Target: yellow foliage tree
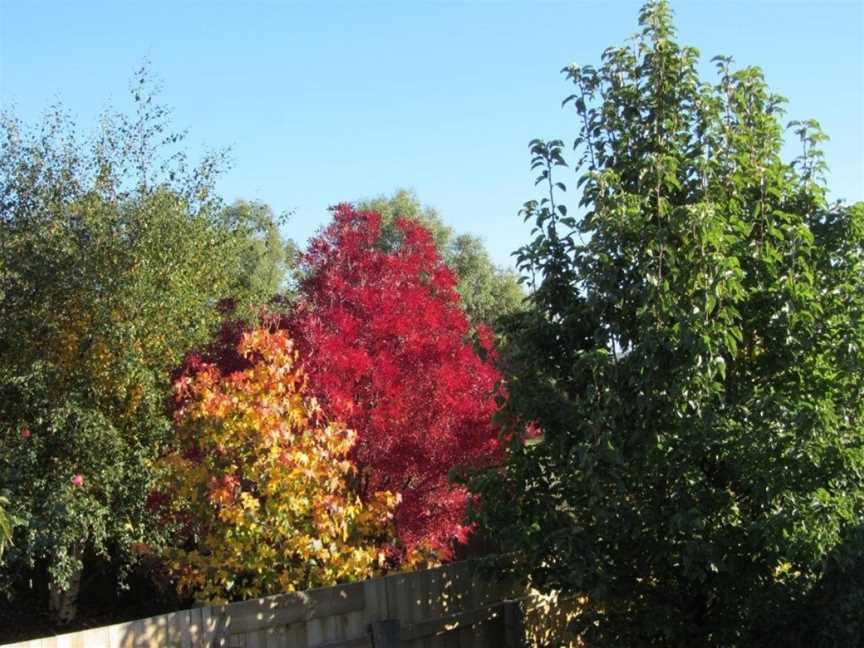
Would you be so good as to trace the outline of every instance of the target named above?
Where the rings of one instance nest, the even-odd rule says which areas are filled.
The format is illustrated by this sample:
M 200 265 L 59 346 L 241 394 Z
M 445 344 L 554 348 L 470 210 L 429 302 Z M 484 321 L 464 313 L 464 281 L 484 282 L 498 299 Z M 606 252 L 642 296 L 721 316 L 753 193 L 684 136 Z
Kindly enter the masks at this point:
M 383 546 L 392 539 L 392 512 L 398 497 L 388 492 L 378 492 L 367 502 L 361 501 L 351 487 L 355 469 L 346 456 L 354 442 L 354 432 L 327 422 L 315 400 L 307 393 L 305 376 L 287 333 L 258 329 L 243 334 L 237 351 L 249 362 L 246 369 L 223 375 L 214 365 L 204 364 L 175 381 L 175 393 L 180 403 L 175 419 L 179 444 L 163 461 L 170 510 L 185 530 L 186 545 L 169 551 L 166 560 L 180 591 L 205 602 L 221 602 L 368 578 L 383 564 Z

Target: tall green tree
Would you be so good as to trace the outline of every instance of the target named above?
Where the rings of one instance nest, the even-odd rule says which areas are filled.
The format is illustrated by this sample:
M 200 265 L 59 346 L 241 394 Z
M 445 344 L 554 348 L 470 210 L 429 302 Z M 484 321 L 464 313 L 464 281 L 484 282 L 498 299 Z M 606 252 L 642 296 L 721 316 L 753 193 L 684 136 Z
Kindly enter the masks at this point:
M 170 130 L 167 110 L 159 104 L 145 68 L 133 84 L 134 113 L 103 115 L 97 134 L 85 138 L 60 108 L 54 109 L 34 128 L 5 113 L 0 125 L 0 490 L 9 496 L 8 513 L 18 521 L 12 546 L 6 551 L 0 577 L 11 590 L 46 571 L 51 611 L 61 622 L 72 619 L 83 566 L 111 562 L 122 567 L 135 561 L 134 546 L 158 542 L 159 530 L 145 504 L 154 482 L 152 462 L 170 428 L 165 406 L 172 371 L 189 348 L 205 343 L 224 317 L 221 300 L 231 297 L 240 313 L 259 298 L 248 284 L 248 228 L 227 223 L 211 186 L 224 157 L 218 152 L 194 166 L 186 162 L 181 137 Z
M 468 234 L 456 234 L 442 219 L 434 208 L 422 205 L 414 193 L 400 188 L 391 196 L 382 196 L 372 199 L 362 200 L 357 203 L 358 210 L 378 212 L 382 220 L 381 245 L 388 249 L 398 245 L 399 230 L 395 226 L 396 219 L 401 217 L 418 222 L 431 232 L 438 252 L 457 277 L 456 289 L 460 296 L 462 306 L 472 323 L 496 324 L 501 317 L 523 310 L 524 293 L 514 272 L 499 268 L 492 261 L 482 242 L 478 237 Z
M 506 466 L 475 475 L 473 487 L 482 497 L 476 520 L 517 555 L 537 585 L 588 595 L 588 602 L 572 627 L 590 646 L 676 646 L 861 645 L 864 602 L 859 584 L 830 615 L 810 614 L 828 588 L 820 586 L 835 555 L 860 556 L 864 502 L 864 205 L 828 204 L 820 142 L 825 138 L 814 120 L 790 124 L 803 152 L 792 162 L 781 159 L 783 99 L 770 91 L 758 67 L 734 68 L 731 58 L 717 57 L 714 83 L 698 77 L 698 51 L 677 42 L 668 3 L 651 1 L 640 11 L 640 32 L 624 46 L 607 48 L 599 65 L 563 69 L 574 90 L 564 103 L 574 110 L 578 128 L 574 144 L 579 197 L 572 211 L 563 203 L 565 147 L 561 140 L 531 142 L 532 166 L 546 195 L 525 205 L 524 216 L 535 224 L 535 239 L 517 253 L 522 271 L 536 279 L 529 312 L 519 320 L 518 373 L 509 377 L 509 408 L 516 437 Z M 528 422 L 542 430 L 530 444 L 518 432 Z M 803 628 L 808 622 L 831 617 L 831 623 Z

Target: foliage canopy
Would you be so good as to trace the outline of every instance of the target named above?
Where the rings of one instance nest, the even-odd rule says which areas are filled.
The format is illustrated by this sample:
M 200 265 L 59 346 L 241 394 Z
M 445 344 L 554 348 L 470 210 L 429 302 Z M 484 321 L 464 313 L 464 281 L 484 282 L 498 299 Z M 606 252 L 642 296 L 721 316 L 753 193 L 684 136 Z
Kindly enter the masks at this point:
M 457 282 L 455 288 L 460 297 L 460 304 L 471 322 L 493 326 L 503 317 L 523 310 L 524 293 L 514 272 L 501 269 L 495 266 L 479 237 L 469 234 L 457 234 L 445 224 L 436 210 L 428 206 L 423 206 L 412 192 L 400 188 L 390 197 L 383 196 L 357 202 L 357 210 L 376 212 L 381 218 L 381 234 L 378 245 L 386 249 L 393 249 L 400 241 L 400 233 L 396 223 L 399 218 L 415 221 L 430 231 L 438 254 L 455 274 Z
M 801 156 L 789 163 L 781 159 L 783 98 L 770 92 L 758 68 L 735 69 L 730 58 L 716 56 L 717 82 L 707 83 L 698 76 L 698 51 L 677 43 L 668 3 L 651 1 L 640 11 L 640 32 L 624 46 L 607 48 L 598 67 L 567 66 L 563 71 L 574 90 L 563 102 L 574 110 L 578 128 L 574 143 L 579 201 L 572 211 L 561 202 L 566 147 L 561 140 L 531 142 L 532 165 L 547 196 L 525 204 L 524 216 L 535 223 L 535 239 L 517 252 L 521 270 L 536 279 L 531 311 L 518 319 L 517 371 L 508 378 L 509 410 L 514 426 L 530 421 L 543 430 L 540 443 L 514 442 L 506 466 L 477 474 L 472 485 L 484 502 L 474 518 L 524 558 L 524 566 L 540 586 L 588 594 L 590 603 L 573 627 L 591 646 L 715 646 L 794 645 L 794 641 L 837 641 L 832 632 L 861 632 L 861 594 L 826 626 L 803 630 L 801 624 L 829 558 L 839 551 L 860 555 L 864 500 L 864 205 L 828 204 L 819 142 L 825 139 L 814 120 L 789 124 L 802 145 Z
M 419 550 L 447 559 L 456 541 L 464 541 L 469 529 L 463 525 L 467 494 L 462 486 L 450 485 L 447 474 L 460 464 L 477 467 L 498 453 L 497 430 L 491 421 L 498 408 L 496 397 L 500 376 L 493 363 L 492 334 L 483 324 L 476 325 L 477 349 L 470 338 L 472 330 L 454 289 L 455 277 L 438 255 L 430 232 L 416 221 L 399 218 L 393 223 L 398 242 L 386 249 L 380 248 L 381 217 L 373 212 L 359 212 L 347 204 L 335 208 L 333 223 L 311 244 L 302 261 L 306 280 L 301 284 L 299 306 L 288 323 L 306 359 L 312 390 L 320 397 L 325 411 L 357 431 L 358 438 L 352 454 L 360 472 L 360 492 L 365 496 L 380 489 L 398 493 L 403 497 L 394 516 L 401 547 L 400 560 Z
M 354 467 L 347 457 L 357 434 L 325 420 L 315 399 L 308 393 L 306 377 L 287 332 L 254 329 L 241 335 L 236 351 L 250 365 L 244 370 L 222 372 L 214 363 L 191 363 L 175 383 L 177 444 L 161 462 L 168 472 L 161 486 L 173 519 L 179 521 L 184 544 L 167 552 L 167 560 L 181 591 L 210 602 L 250 598 L 367 578 L 383 564 L 382 548 L 389 540 L 390 523 L 396 496 L 386 492 L 372 492 L 364 503 L 352 489 Z
M 260 301 L 246 275 L 250 231 L 242 221 L 226 222 L 211 186 L 225 156 L 216 152 L 192 167 L 185 158 L 181 135 L 171 132 L 166 109 L 158 104 L 146 68 L 133 83 L 134 114 L 105 113 L 95 136 L 86 139 L 61 108 L 53 109 L 37 128 L 28 128 L 11 115 L 3 115 L 0 148 L 0 489 L 9 495 L 9 511 L 19 522 L 3 568 L 4 583 L 25 580 L 46 565 L 56 613 L 67 621 L 74 613 L 75 591 L 84 561 L 131 563 L 135 558 L 132 547 L 141 542 L 158 543 L 159 529 L 152 525 L 144 504 L 153 484 L 152 461 L 171 428 L 164 401 L 170 392 L 170 373 L 188 349 L 205 343 L 225 315 L 217 306 L 223 298 L 233 298 L 239 309 Z

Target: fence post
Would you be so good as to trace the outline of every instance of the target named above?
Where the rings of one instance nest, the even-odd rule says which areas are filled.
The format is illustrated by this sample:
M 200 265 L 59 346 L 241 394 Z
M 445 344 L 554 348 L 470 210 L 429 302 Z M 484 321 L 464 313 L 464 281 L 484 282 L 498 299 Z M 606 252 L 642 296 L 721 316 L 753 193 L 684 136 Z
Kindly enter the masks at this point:
M 387 619 L 372 622 L 369 627 L 369 631 L 371 635 L 373 648 L 400 648 L 400 621 L 397 619 Z
M 528 645 L 525 634 L 525 616 L 521 601 L 515 600 L 510 600 L 502 602 L 501 606 L 503 614 L 504 625 L 505 643 L 506 648 L 527 648 Z

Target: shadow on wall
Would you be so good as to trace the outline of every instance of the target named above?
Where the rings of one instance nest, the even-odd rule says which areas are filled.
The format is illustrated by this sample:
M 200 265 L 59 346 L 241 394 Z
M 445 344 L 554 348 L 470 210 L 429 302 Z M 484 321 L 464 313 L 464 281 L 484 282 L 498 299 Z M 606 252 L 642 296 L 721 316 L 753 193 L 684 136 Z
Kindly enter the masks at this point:
M 392 575 L 357 583 L 274 596 L 222 606 L 189 610 L 128 624 L 118 643 L 110 642 L 110 647 L 191 646 L 202 645 L 251 648 L 266 648 L 279 646 L 348 648 L 371 646 L 370 627 L 386 620 L 398 621 L 399 645 L 421 648 L 451 647 L 468 648 L 505 645 L 503 616 L 497 604 L 510 593 L 503 586 L 482 580 L 474 571 L 470 563 L 465 562 L 425 571 Z M 379 632 L 378 643 L 385 643 L 386 626 L 392 624 L 376 625 Z
M 342 648 L 371 646 L 370 625 L 378 630 L 377 648 L 390 648 L 396 631 L 399 646 L 413 648 L 484 648 L 488 646 L 523 646 L 521 603 L 509 600 L 525 592 L 517 583 L 498 583 L 482 578 L 472 563 L 465 561 L 430 570 L 399 574 L 338 586 L 284 594 L 226 605 L 185 610 L 140 620 L 12 645 L 18 648 L 55 648 L 62 645 L 102 648 L 136 648 L 218 646 L 237 648 Z

